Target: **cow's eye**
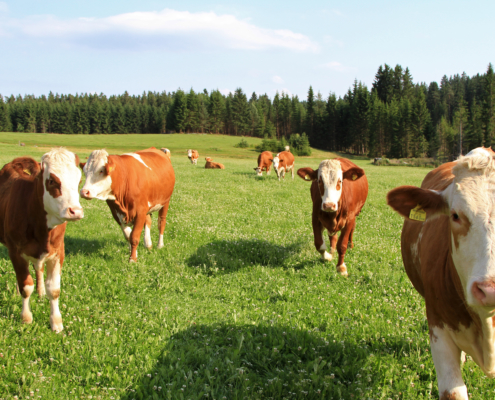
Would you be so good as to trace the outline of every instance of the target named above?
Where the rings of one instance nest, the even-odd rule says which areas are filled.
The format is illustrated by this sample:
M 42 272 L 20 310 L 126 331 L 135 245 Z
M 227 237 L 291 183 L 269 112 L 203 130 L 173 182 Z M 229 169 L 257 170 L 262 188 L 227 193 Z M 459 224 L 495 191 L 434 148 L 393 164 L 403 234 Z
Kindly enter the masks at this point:
M 452 212 L 451 216 L 453 221 L 456 222 L 460 222 L 460 218 L 458 214 L 454 212 Z
M 55 183 L 53 179 L 50 179 L 48 182 L 49 185 L 54 185 Z

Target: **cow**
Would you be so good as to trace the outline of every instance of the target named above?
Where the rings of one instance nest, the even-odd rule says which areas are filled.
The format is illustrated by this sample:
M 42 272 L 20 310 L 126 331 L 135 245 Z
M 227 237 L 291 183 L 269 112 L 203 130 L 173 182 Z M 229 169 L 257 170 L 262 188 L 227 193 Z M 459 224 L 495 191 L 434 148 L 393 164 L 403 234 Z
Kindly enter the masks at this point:
M 199 154 L 197 150 L 193 150 L 189 149 L 188 151 L 187 149 L 187 155 L 190 160 L 192 164 L 197 165 L 197 161 L 199 157 Z
M 77 168 L 78 156 L 64 148 L 56 148 L 43 155 L 40 164 L 30 157 L 20 157 L 5 165 L 0 171 L 0 242 L 6 246 L 16 274 L 18 289 L 23 299 L 21 318 L 22 322 L 28 324 L 34 320 L 29 305 L 30 296 L 34 290 L 34 282 L 29 270 L 29 262 L 33 264 L 36 275 L 37 293 L 41 297 L 47 294 L 50 302 L 50 328 L 57 333 L 63 330 L 63 322 L 59 307 L 61 271 L 63 266 L 65 254 L 64 245 L 64 237 L 67 221 L 78 221 L 85 215 L 79 201 L 78 188 L 81 178 L 81 171 Z M 45 266 L 47 270 L 46 289 L 43 274 Z
M 166 222 L 166 217 L 175 183 L 175 175 L 170 159 L 161 151 L 153 147 L 138 152 L 119 155 L 109 155 L 106 150 L 96 150 L 92 152 L 83 168 L 87 180 L 81 190 L 81 197 L 90 200 L 94 198 L 106 201 L 116 222 L 121 226 L 125 239 L 129 242 L 130 252 L 129 262 L 137 262 L 137 248 L 143 228 L 145 232 L 144 239 L 145 247 L 150 249 L 152 245 L 150 233 L 152 212 L 158 211 L 159 239 L 158 248 L 164 247 L 163 238 Z
M 310 190 L 313 203 L 312 220 L 315 247 L 322 257 L 322 261 L 331 261 L 336 249 L 338 254 L 337 272 L 344 276 L 348 276 L 347 267 L 344 260 L 348 244 L 353 248 L 353 235 L 356 224 L 356 219 L 365 203 L 368 192 L 368 182 L 364 170 L 357 166 L 349 160 L 344 158 L 337 158 L 322 161 L 316 171 L 311 168 L 301 168 L 296 172 L 301 178 L 312 182 Z M 330 253 L 328 253 L 323 237 L 323 232 L 326 228 L 330 242 Z M 340 230 L 340 236 L 337 240 L 337 234 Z
M 294 156 L 288 151 L 284 151 L 276 155 L 273 159 L 273 165 L 278 177 L 279 181 L 281 177 L 285 180 L 285 173 L 292 170 L 292 179 L 294 179 Z
M 269 151 L 264 151 L 259 155 L 258 160 L 258 167 L 253 169 L 257 172 L 257 176 L 262 176 L 262 171 L 266 169 L 266 174 L 269 175 L 271 171 L 271 167 L 273 159 L 273 154 Z
M 212 158 L 208 157 L 206 157 L 205 160 L 206 160 L 205 169 L 225 169 L 224 165 L 220 163 L 213 162 Z
M 168 158 L 171 158 L 171 153 L 169 149 L 167 148 L 161 148 L 160 150 L 165 153 L 165 156 L 166 154 Z
M 290 152 L 290 146 L 286 145 L 284 149 L 286 152 Z
M 491 149 L 478 148 L 454 161 L 442 165 L 427 174 L 420 187 L 402 186 L 391 190 L 387 195 L 387 203 L 405 219 L 401 237 L 401 251 L 405 269 L 414 287 L 425 299 L 426 313 L 429 329 L 431 352 L 437 375 L 439 393 L 442 400 L 468 400 L 468 394 L 460 368 L 467 352 L 489 378 L 495 377 L 495 229 L 493 222 L 495 215 L 495 154 Z

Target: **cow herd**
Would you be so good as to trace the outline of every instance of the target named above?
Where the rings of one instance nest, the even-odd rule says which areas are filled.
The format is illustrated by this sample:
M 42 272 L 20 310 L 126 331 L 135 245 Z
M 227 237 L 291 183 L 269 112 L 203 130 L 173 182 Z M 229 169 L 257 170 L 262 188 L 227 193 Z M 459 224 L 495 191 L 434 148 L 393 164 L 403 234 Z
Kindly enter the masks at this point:
M 387 204 L 405 218 L 401 239 L 402 256 L 405 269 L 415 289 L 424 297 L 429 328 L 431 351 L 437 374 L 440 399 L 468 399 L 468 393 L 462 377 L 461 366 L 467 352 L 489 377 L 495 377 L 495 153 L 489 148 L 477 148 L 456 161 L 444 164 L 428 173 L 420 187 L 401 186 L 387 193 Z M 80 163 L 77 155 L 60 147 L 43 155 L 40 163 L 29 157 L 20 157 L 5 165 L 0 171 L 0 242 L 6 246 L 16 274 L 18 287 L 23 300 L 21 315 L 22 322 L 31 323 L 33 319 L 28 300 L 34 289 L 34 282 L 29 271 L 29 263 L 33 264 L 36 275 L 36 288 L 40 296 L 47 295 L 50 302 L 50 327 L 58 333 L 64 328 L 58 304 L 61 274 L 64 258 L 64 236 L 67 222 L 80 220 L 84 214 L 78 198 L 105 200 L 129 244 L 131 262 L 137 261 L 137 249 L 143 229 L 145 247 L 151 248 L 151 213 L 157 211 L 159 230 L 158 248 L 162 247 L 167 213 L 175 182 L 175 176 L 168 149 L 151 148 L 133 153 L 110 155 L 104 150 L 94 150 L 85 163 Z M 357 217 L 365 203 L 368 192 L 368 181 L 363 169 L 343 157 L 322 161 L 317 170 L 301 167 L 297 172 L 298 176 L 311 183 L 310 193 L 313 204 L 312 221 L 315 247 L 324 261 L 331 261 L 334 253 L 338 252 L 337 273 L 348 275 L 344 259 L 348 245 L 352 246 Z M 279 180 L 290 170 L 294 179 L 294 155 L 287 149 L 274 156 L 270 151 L 259 154 L 256 174 L 269 173 L 273 165 Z M 188 150 L 187 155 L 192 164 L 196 164 L 200 154 L 195 150 Z M 207 156 L 205 168 L 225 168 Z M 79 192 L 81 171 L 78 167 L 83 169 L 87 181 Z M 322 234 L 326 230 L 329 236 L 330 252 L 326 246 Z M 43 275 L 46 266 L 46 282 Z

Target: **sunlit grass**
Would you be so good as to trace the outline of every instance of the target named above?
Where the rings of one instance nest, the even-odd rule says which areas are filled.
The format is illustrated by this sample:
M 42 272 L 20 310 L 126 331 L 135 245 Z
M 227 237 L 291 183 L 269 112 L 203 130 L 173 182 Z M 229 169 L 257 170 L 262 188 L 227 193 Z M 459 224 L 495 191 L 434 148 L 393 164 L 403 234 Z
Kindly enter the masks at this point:
M 375 167 L 368 161 L 355 161 L 366 170 L 370 185 L 369 199 L 357 221 L 354 249 L 347 252 L 348 279 L 337 276 L 334 263 L 323 264 L 313 246 L 309 184 L 296 177 L 279 183 L 274 174 L 260 179 L 255 176 L 256 154 L 249 158 L 214 157 L 226 170 L 205 170 L 202 165 L 192 166 L 185 155 L 172 155 L 177 181 L 169 211 L 163 249 L 157 250 L 156 214 L 152 230 L 153 248 L 150 252 L 140 243 L 137 264 L 128 264 L 128 248 L 104 201 L 82 201 L 86 218 L 68 225 L 66 237 L 66 259 L 62 273 L 61 309 L 65 330 L 57 335 L 49 330 L 49 303 L 32 294 L 33 325 L 20 324 L 21 298 L 15 294 L 15 276 L 5 248 L 0 249 L 0 399 L 123 399 L 419 399 L 438 398 L 436 377 L 430 353 L 423 300 L 414 290 L 402 266 L 399 241 L 402 220 L 385 205 L 385 192 L 401 184 L 418 185 L 428 170 L 423 168 Z M 463 369 L 471 399 L 491 399 L 495 387 L 469 359 Z M 36 154 L 36 148 L 1 146 L 1 159 L 8 161 L 18 154 Z M 296 159 L 296 167 L 310 166 L 316 168 L 322 158 Z M 84 138 L 80 144 L 82 150 L 89 147 Z

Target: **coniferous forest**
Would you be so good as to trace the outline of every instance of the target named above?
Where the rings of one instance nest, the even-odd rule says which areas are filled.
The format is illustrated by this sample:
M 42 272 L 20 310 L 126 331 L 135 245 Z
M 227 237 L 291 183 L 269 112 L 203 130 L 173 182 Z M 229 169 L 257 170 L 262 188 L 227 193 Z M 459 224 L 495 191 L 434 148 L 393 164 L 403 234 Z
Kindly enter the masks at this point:
M 414 83 L 410 70 L 397 65 L 393 68 L 386 64 L 379 67 L 371 88 L 356 80 L 344 96 L 338 98 L 332 92 L 325 98 L 310 87 L 306 99 L 278 92 L 272 100 L 265 94 L 252 93 L 250 97 L 240 88 L 225 96 L 217 90 L 199 92 L 178 90 L 174 92 L 146 92 L 139 96 L 131 96 L 126 92 L 121 95 L 88 94 L 62 95 L 51 93 L 37 97 L 32 95 L 4 97 L 0 94 L 0 131 L 77 134 L 174 133 L 214 133 L 271 138 L 289 138 L 291 134 L 305 133 L 309 139 L 311 146 L 322 149 L 376 157 L 404 158 L 409 157 L 433 157 L 443 161 L 455 158 L 460 152 L 464 154 L 474 147 L 495 145 L 495 78 L 493 68 L 489 63 L 486 73 L 469 77 L 465 74 L 442 78 L 440 83 Z

